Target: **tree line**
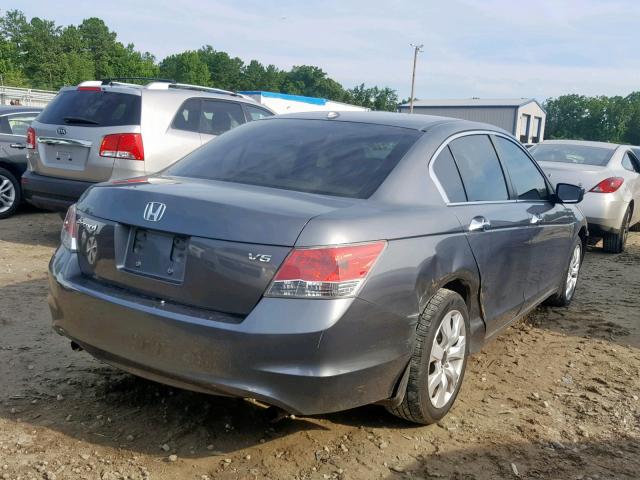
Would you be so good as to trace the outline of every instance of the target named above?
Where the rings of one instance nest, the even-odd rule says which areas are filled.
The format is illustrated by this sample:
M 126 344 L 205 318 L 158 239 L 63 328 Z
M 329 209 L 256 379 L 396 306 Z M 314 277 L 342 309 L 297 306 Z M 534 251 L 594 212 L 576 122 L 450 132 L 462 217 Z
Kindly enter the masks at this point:
M 592 97 L 574 94 L 560 96 L 556 98 L 547 100 L 544 105 L 547 113 L 545 138 L 555 138 L 578 139 L 640 145 L 640 92 L 635 92 L 625 97 L 619 96 L 596 96 Z
M 65 85 L 74 85 L 85 80 L 119 77 L 160 77 L 182 82 L 232 90 L 263 90 L 324 98 L 359 105 L 377 110 L 395 111 L 398 103 L 397 91 L 387 87 L 368 87 L 363 83 L 353 88 L 345 88 L 317 66 L 305 65 L 295 66 L 287 71 L 272 65 L 265 66 L 255 59 L 247 63 L 241 59 L 207 45 L 199 49 L 171 55 L 159 61 L 151 53 L 138 51 L 133 44 L 124 45 L 117 40 L 117 35 L 99 18 L 87 18 L 78 25 L 59 26 L 52 21 L 35 17 L 29 20 L 20 10 L 8 10 L 0 18 L 0 79 L 4 85 L 56 90 Z

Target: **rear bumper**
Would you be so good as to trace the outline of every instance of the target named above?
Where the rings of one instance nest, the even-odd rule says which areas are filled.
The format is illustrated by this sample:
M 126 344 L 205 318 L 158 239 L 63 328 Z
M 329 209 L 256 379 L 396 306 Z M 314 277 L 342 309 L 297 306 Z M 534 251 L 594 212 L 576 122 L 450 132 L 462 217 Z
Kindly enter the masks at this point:
M 65 179 L 40 175 L 30 171 L 26 171 L 22 177 L 22 188 L 25 200 L 37 207 L 47 210 L 65 212 L 71 204 L 75 203 L 85 190 L 90 187 L 94 183 L 81 181 Z
M 607 233 L 618 233 L 622 224 L 622 220 L 628 206 L 628 203 L 616 193 L 612 194 L 604 194 L 589 192 L 585 196 L 579 207 L 587 219 L 589 226 L 589 232 L 591 236 L 601 236 Z
M 245 319 L 163 303 L 158 300 L 147 299 L 90 280 L 80 274 L 75 255 L 61 247 L 50 262 L 50 288 L 49 301 L 55 330 L 76 342 L 97 358 L 137 375 L 178 387 L 215 394 L 255 398 L 294 413 L 308 415 L 338 411 L 390 398 L 409 360 L 416 327 L 410 320 L 392 315 L 365 301 L 357 299 L 325 300 L 263 299 Z

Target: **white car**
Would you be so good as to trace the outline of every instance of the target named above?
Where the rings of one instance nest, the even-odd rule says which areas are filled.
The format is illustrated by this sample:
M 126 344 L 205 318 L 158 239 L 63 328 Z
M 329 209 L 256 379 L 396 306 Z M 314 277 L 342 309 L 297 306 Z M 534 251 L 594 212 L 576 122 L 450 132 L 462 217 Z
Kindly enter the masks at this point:
M 587 191 L 580 207 L 588 220 L 590 237 L 603 239 L 604 250 L 617 254 L 624 250 L 629 230 L 640 222 L 640 161 L 638 155 L 639 151 L 630 146 L 599 142 L 571 140 L 555 140 L 543 142 L 529 150 L 555 186 L 558 183 L 570 183 L 582 186 Z

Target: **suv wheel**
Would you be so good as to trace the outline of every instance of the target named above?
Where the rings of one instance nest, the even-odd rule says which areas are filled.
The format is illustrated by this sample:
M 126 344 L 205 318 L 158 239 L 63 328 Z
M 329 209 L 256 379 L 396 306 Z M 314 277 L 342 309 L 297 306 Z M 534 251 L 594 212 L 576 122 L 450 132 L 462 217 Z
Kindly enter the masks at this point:
M 455 401 L 464 377 L 468 352 L 469 317 L 466 304 L 460 295 L 447 289 L 440 289 L 429 302 L 417 325 L 416 342 L 409 366 L 409 377 L 403 401 L 396 407 L 388 408 L 391 413 L 414 423 L 425 424 L 435 423 L 446 415 Z
M 603 246 L 605 251 L 612 253 L 622 253 L 625 249 L 626 243 L 630 229 L 631 211 L 628 207 L 623 218 L 621 226 L 618 234 L 610 233 L 606 233 L 603 238 Z
M 569 305 L 574 296 L 578 281 L 579 274 L 583 257 L 582 238 L 577 238 L 573 246 L 566 273 L 559 288 L 557 293 L 547 299 L 546 305 L 563 307 Z
M 20 184 L 14 175 L 9 171 L 0 167 L 0 219 L 4 219 L 14 214 L 20 203 L 21 195 Z

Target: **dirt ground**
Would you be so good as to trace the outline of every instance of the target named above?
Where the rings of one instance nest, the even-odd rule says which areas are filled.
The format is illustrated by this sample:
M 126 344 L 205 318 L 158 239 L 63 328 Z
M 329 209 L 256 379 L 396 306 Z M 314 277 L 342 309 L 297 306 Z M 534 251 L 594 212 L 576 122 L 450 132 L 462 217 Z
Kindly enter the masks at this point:
M 556 479 L 640 479 L 640 234 L 633 234 L 626 254 L 606 255 L 596 247 L 588 251 L 574 304 L 568 309 L 540 308 L 471 358 L 465 383 L 452 413 L 436 426 L 420 427 L 397 420 L 380 407 L 370 406 L 321 417 L 285 419 L 272 424 L 271 412 L 247 401 L 207 396 L 166 387 L 125 374 L 69 348 L 69 342 L 52 331 L 46 299 L 46 266 L 58 241 L 60 217 L 27 209 L 11 219 L 0 221 L 0 479 L 225 479 L 284 478 L 493 479 L 497 478 Z

